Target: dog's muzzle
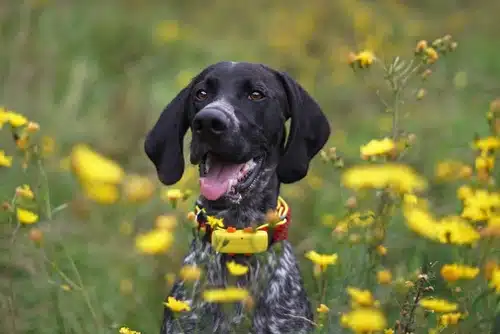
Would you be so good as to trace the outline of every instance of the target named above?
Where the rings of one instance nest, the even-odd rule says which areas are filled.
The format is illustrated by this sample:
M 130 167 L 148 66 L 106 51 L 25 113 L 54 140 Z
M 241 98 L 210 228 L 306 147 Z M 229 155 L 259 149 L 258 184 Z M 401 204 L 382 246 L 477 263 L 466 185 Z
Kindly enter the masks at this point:
M 195 208 L 195 215 L 198 226 L 198 231 L 204 231 L 205 235 L 204 240 L 211 243 L 212 247 L 219 252 L 231 255 L 238 254 L 250 255 L 267 251 L 270 246 L 278 241 L 287 240 L 288 236 L 288 229 L 291 222 L 291 211 L 288 205 L 280 196 L 275 210 L 277 221 L 266 223 L 256 227 L 249 227 L 242 229 L 237 229 L 231 226 L 225 226 L 223 220 L 207 214 L 206 210 L 198 202 Z

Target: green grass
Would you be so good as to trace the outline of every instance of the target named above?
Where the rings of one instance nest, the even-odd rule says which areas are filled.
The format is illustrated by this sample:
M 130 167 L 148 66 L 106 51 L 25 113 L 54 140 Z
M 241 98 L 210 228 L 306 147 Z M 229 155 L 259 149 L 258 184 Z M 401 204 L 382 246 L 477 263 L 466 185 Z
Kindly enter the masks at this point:
M 431 177 L 436 163 L 446 157 L 473 162 L 469 146 L 475 132 L 488 134 L 484 116 L 490 101 L 496 97 L 500 70 L 496 36 L 498 4 L 483 1 L 471 9 L 455 1 L 411 2 L 405 8 L 390 1 L 370 2 L 320 1 L 310 5 L 297 1 L 279 1 L 272 5 L 265 1 L 242 2 L 222 1 L 213 4 L 192 0 L 177 3 L 160 1 L 11 1 L 0 4 L 0 79 L 0 104 L 24 114 L 41 125 L 41 133 L 56 138 L 57 150 L 47 167 L 51 206 L 68 205 L 49 221 L 42 211 L 42 219 L 37 225 L 44 233 L 43 249 L 37 248 L 29 239 L 30 227 L 23 226 L 15 233 L 4 213 L 0 220 L 0 333 L 116 333 L 123 324 L 146 333 L 158 333 L 162 314 L 162 302 L 169 290 L 164 275 L 177 272 L 189 241 L 188 229 L 178 228 L 174 247 L 167 255 L 155 258 L 138 254 L 134 248 L 134 235 L 153 226 L 155 216 L 171 212 L 182 218 L 191 208 L 193 197 L 174 211 L 157 197 L 145 204 L 104 207 L 83 200 L 81 190 L 73 176 L 57 168 L 59 158 L 67 157 L 73 144 L 84 142 L 119 162 L 127 171 L 155 177 L 154 170 L 141 149 L 144 136 L 163 108 L 183 86 L 183 76 L 196 73 L 208 64 L 222 60 L 246 60 L 263 62 L 291 72 L 318 100 L 331 120 L 333 133 L 328 146 L 336 146 L 348 164 L 359 162 L 359 146 L 386 133 L 376 123 L 384 114 L 378 99 L 345 63 L 345 52 L 363 47 L 366 37 L 376 37 L 375 53 L 389 59 L 395 55 L 411 57 L 416 41 L 451 33 L 459 42 L 459 50 L 438 63 L 426 87 L 428 95 L 418 103 L 408 96 L 402 127 L 416 134 L 417 142 L 405 160 L 426 176 Z M 382 301 L 394 299 L 388 288 L 365 286 L 366 247 L 331 237 L 332 228 L 320 225 L 325 213 L 340 217 L 345 213 L 344 204 L 350 193 L 340 188 L 340 172 L 316 158 L 307 179 L 295 185 L 283 187 L 283 194 L 292 206 L 294 215 L 290 238 L 296 249 L 309 293 L 315 304 L 318 299 L 311 264 L 300 255 L 308 250 L 339 253 L 340 263 L 329 271 L 328 304 L 331 310 L 327 332 L 340 332 L 338 313 L 348 310 L 347 285 L 371 288 Z M 456 261 L 456 255 L 444 247 L 417 240 L 404 225 L 402 217 L 396 216 L 387 243 L 389 250 L 386 266 L 392 269 L 395 277 L 406 280 L 423 264 L 423 254 L 433 255 L 432 261 Z M 44 183 L 35 167 L 22 171 L 18 153 L 12 168 L 0 170 L 0 201 L 10 201 L 17 186 L 28 182 L 36 191 Z M 451 213 L 457 206 L 453 186 L 431 187 L 430 196 L 437 214 Z M 173 20 L 179 26 L 178 39 L 162 41 L 154 36 L 158 23 Z M 16 151 L 7 129 L 0 131 L 0 148 L 12 155 Z M 365 28 L 354 24 L 364 5 L 369 4 L 371 13 Z M 67 284 L 60 272 L 85 288 L 84 293 L 75 289 L 66 292 L 60 285 Z M 488 299 L 473 311 L 490 315 L 495 306 L 493 299 Z M 447 286 L 437 277 L 435 283 L 436 295 L 450 296 Z M 453 84 L 456 74 L 462 71 L 467 74 L 467 85 L 458 88 Z M 292 35 L 292 42 L 285 48 L 271 47 L 270 37 L 283 41 Z M 134 226 L 132 236 L 119 233 L 123 220 Z M 370 85 L 381 88 L 382 76 L 375 74 L 366 79 Z M 124 294 L 120 289 L 121 280 L 132 281 L 132 293 Z M 389 312 L 391 321 L 398 317 L 398 308 L 393 305 Z M 486 283 L 467 286 L 471 295 Z M 313 17 L 313 30 L 307 30 L 308 17 Z M 313 187 L 314 178 L 320 178 L 322 187 Z M 196 182 L 190 181 L 186 186 L 196 191 Z M 486 333 L 487 326 L 479 328 Z

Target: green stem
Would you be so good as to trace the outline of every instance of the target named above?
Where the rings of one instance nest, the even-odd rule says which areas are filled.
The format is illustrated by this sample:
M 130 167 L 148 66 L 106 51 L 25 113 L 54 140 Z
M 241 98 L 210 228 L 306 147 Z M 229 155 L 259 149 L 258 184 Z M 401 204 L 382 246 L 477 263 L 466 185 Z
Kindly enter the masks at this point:
M 43 200 L 44 200 L 46 217 L 48 220 L 52 220 L 52 208 L 50 198 L 50 188 L 48 178 L 41 159 L 38 159 L 37 161 L 40 174 L 42 178 L 43 184 L 43 189 L 44 193 Z

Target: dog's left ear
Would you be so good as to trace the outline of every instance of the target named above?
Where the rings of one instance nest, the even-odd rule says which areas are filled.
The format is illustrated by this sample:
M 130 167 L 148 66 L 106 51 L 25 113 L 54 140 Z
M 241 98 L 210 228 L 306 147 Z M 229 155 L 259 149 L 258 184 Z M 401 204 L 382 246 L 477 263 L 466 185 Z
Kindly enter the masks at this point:
M 328 140 L 331 131 L 328 121 L 317 102 L 292 78 L 288 74 L 281 72 L 277 72 L 286 93 L 288 109 L 286 117 L 291 119 L 291 124 L 287 142 L 277 168 L 277 172 L 280 182 L 285 183 L 292 183 L 302 179 L 307 175 L 308 170 L 311 159 L 318 153 Z

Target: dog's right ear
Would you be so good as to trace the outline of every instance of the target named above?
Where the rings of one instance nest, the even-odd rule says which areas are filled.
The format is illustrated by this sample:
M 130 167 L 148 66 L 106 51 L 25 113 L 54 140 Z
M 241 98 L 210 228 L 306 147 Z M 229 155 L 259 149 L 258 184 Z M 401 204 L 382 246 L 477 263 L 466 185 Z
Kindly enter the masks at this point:
M 144 145 L 145 152 L 156 168 L 158 176 L 161 182 L 166 185 L 171 185 L 179 181 L 183 174 L 185 166 L 183 151 L 183 139 L 190 125 L 190 117 L 189 112 L 192 87 L 216 65 L 213 65 L 206 68 L 193 79 L 188 86 L 183 89 L 163 110 L 157 122 L 147 135 Z
M 166 185 L 170 185 L 179 181 L 183 174 L 185 165 L 183 153 L 183 139 L 189 127 L 188 114 L 188 105 L 192 83 L 180 92 L 165 108 L 162 112 L 158 120 L 147 136 L 144 145 L 145 152 L 156 168 L 158 176 L 161 182 Z

